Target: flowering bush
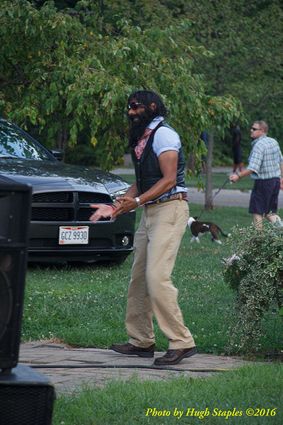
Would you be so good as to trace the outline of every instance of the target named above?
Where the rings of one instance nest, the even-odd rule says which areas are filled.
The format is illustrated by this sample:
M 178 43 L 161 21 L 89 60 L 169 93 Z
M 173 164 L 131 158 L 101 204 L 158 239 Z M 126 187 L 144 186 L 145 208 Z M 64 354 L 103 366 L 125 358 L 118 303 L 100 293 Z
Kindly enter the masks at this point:
M 257 230 L 253 227 L 233 229 L 232 236 L 230 239 L 231 251 L 233 255 L 223 261 L 225 266 L 224 273 L 224 279 L 237 293 L 235 308 L 236 321 L 231 332 L 230 346 L 230 350 L 241 352 L 248 352 L 255 351 L 257 342 L 262 333 L 261 324 L 263 315 L 273 305 L 282 312 L 283 264 L 283 229 L 269 224 L 266 224 L 261 231 Z

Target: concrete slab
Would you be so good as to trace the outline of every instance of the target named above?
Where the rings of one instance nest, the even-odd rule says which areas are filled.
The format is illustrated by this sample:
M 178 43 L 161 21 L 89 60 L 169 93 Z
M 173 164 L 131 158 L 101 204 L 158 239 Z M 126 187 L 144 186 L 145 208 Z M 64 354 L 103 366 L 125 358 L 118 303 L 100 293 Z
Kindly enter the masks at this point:
M 118 379 L 127 380 L 132 377 L 136 377 L 141 380 L 166 380 L 183 376 L 192 378 L 207 377 L 222 371 L 226 371 L 249 364 L 249 362 L 244 361 L 239 358 L 234 357 L 218 356 L 203 354 L 197 354 L 191 358 L 185 359 L 178 365 L 162 369 L 153 365 L 153 358 L 142 358 L 135 356 L 125 356 L 110 350 L 91 348 L 75 348 L 62 344 L 43 341 L 41 342 L 32 342 L 21 344 L 20 351 L 19 363 L 36 368 L 37 371 L 47 376 L 54 385 L 57 392 L 71 392 L 76 390 L 82 385 L 89 385 L 98 387 L 102 387 L 112 380 Z M 156 352 L 155 358 L 165 353 Z
M 241 207 L 248 208 L 250 199 L 250 195 L 251 191 L 244 191 L 228 189 L 223 189 L 216 195 L 218 189 L 213 189 L 213 204 L 216 206 Z M 198 191 L 196 188 L 188 188 L 189 203 L 199 204 L 204 205 L 205 199 L 205 194 L 203 190 Z M 279 208 L 283 208 L 283 191 L 281 190 L 279 194 L 278 205 Z

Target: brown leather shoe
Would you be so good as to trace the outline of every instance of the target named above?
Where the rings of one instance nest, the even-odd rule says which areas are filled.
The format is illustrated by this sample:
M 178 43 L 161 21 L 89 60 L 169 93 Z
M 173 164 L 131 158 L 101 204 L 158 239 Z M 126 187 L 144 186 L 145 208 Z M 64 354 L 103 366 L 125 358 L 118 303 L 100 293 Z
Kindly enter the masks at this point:
M 119 353 L 127 355 L 136 355 L 140 357 L 153 357 L 154 355 L 154 350 L 155 346 L 154 344 L 146 348 L 137 347 L 131 344 L 131 343 L 128 343 L 124 344 L 114 344 L 109 348 Z
M 163 357 L 160 357 L 156 359 L 155 358 L 154 365 L 158 366 L 169 365 L 173 365 L 178 364 L 181 360 L 185 358 L 190 357 L 197 353 L 197 351 L 196 347 L 191 347 L 193 348 L 181 349 L 169 349 Z

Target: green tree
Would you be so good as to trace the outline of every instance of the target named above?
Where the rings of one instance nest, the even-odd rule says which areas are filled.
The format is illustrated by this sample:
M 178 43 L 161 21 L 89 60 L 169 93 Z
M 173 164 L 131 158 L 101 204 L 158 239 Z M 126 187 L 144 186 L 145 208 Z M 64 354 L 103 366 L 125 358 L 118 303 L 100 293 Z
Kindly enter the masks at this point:
M 283 9 L 281 0 L 266 1 L 262 0 L 255 0 L 248 2 L 244 0 L 215 0 L 208 2 L 204 0 L 191 0 L 186 2 L 185 15 L 191 18 L 193 24 L 192 28 L 193 38 L 199 45 L 204 46 L 214 55 L 208 59 L 201 57 L 197 58 L 196 71 L 202 70 L 208 85 L 208 91 L 213 94 L 222 96 L 228 94 L 235 96 L 241 100 L 247 120 L 251 122 L 256 119 L 266 119 L 270 124 L 272 135 L 282 140 L 282 123 L 283 103 L 282 99 L 283 87 L 282 73 L 283 69 L 282 56 L 283 34 L 282 30 L 283 24 Z
M 192 47 L 190 43 L 191 23 L 184 21 L 161 29 L 157 26 L 141 29 L 125 18 L 117 19 L 110 29 L 101 20 L 101 7 L 97 9 L 97 3 L 82 1 L 77 3 L 73 14 L 66 10 L 58 10 L 52 2 L 46 2 L 39 8 L 24 0 L 4 1 L 0 13 L 1 58 L 0 105 L 2 114 L 29 128 L 36 129 L 48 146 L 64 147 L 76 144 L 82 132 L 96 151 L 101 166 L 110 169 L 123 154 L 127 145 L 125 104 L 127 95 L 138 88 L 150 88 L 160 93 L 169 107 L 172 123 L 181 133 L 187 151 L 197 151 L 197 143 L 201 130 L 212 127 L 220 131 L 232 120 L 240 117 L 241 109 L 238 102 L 230 96 L 212 97 L 207 94 L 202 77 L 192 71 L 196 57 L 209 54 L 201 47 Z

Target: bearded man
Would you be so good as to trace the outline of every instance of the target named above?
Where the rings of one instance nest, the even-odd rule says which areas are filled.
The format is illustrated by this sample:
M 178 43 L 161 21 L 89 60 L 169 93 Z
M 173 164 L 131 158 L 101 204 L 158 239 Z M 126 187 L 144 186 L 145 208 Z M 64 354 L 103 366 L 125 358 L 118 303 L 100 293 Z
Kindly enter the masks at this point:
M 113 206 L 97 204 L 92 205 L 96 210 L 89 219 L 94 222 L 103 217 L 114 217 L 139 207 L 143 209 L 140 223 L 135 235 L 134 248 L 134 260 L 129 288 L 126 318 L 126 327 L 129 339 L 128 343 L 112 345 L 111 349 L 119 353 L 144 357 L 154 357 L 155 338 L 152 318 L 155 317 L 160 328 L 169 341 L 169 347 L 164 356 L 155 359 L 154 364 L 158 366 L 178 364 L 181 360 L 197 353 L 192 335 L 184 323 L 177 299 L 178 293 L 171 280 L 171 276 L 182 237 L 185 231 L 189 215 L 184 169 L 185 163 L 179 135 L 165 123 L 166 109 L 160 97 L 152 91 L 138 91 L 130 95 L 128 102 L 128 116 L 130 124 L 129 143 L 131 147 L 136 179 L 125 195 L 117 199 Z

